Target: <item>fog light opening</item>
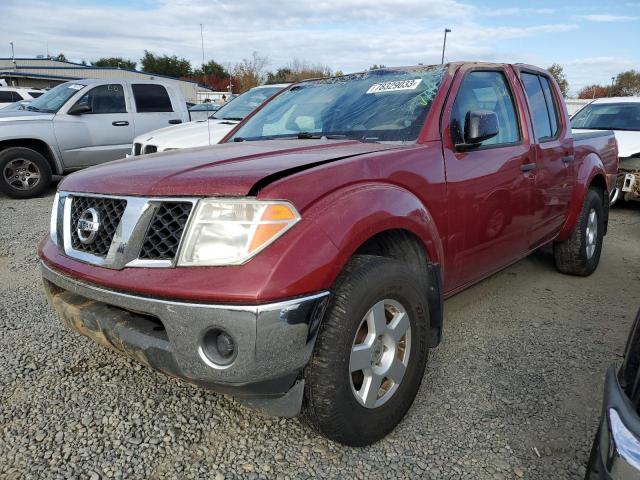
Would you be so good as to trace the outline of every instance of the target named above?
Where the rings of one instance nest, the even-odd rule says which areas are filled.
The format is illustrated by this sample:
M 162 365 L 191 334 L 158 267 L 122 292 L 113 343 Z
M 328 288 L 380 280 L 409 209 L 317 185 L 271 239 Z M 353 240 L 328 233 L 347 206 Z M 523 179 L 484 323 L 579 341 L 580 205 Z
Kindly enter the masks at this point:
M 202 338 L 200 350 L 202 356 L 206 363 L 215 368 L 225 368 L 231 365 L 237 356 L 237 346 L 231 335 L 222 329 L 217 328 L 213 328 L 206 331 Z

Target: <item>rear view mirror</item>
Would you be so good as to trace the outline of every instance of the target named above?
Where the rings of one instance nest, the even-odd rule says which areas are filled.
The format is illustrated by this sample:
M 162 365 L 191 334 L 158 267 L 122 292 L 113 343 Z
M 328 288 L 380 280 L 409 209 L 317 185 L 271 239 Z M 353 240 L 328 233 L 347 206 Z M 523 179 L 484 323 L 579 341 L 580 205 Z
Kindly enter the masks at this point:
M 499 132 L 498 122 L 496 112 L 489 110 L 473 110 L 466 113 L 464 128 L 464 144 L 455 145 L 460 150 L 466 150 L 474 148 L 478 146 L 484 141 L 496 136 Z
M 89 105 L 85 104 L 77 104 L 72 107 L 71 107 L 67 113 L 70 115 L 79 115 L 91 112 L 93 110 L 92 109 Z

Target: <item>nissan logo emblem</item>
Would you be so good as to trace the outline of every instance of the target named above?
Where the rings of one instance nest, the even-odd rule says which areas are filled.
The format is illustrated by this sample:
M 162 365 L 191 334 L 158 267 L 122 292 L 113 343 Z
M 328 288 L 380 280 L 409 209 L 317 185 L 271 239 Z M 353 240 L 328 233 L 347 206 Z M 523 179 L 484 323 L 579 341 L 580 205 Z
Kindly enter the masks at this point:
M 77 223 L 77 234 L 80 242 L 86 245 L 92 244 L 94 241 L 100 228 L 100 221 L 98 211 L 94 208 L 87 208 L 82 213 Z

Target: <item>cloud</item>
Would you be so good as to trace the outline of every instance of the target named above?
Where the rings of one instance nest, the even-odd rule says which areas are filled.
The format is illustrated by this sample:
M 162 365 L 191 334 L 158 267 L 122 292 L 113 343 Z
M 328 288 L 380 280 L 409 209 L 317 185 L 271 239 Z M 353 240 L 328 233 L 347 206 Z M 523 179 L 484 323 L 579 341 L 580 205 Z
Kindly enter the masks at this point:
M 634 21 L 639 19 L 639 17 L 623 15 L 598 14 L 581 15 L 579 18 L 589 21 L 596 22 L 619 22 Z
M 512 7 L 510 8 L 499 8 L 490 10 L 485 12 L 483 11 L 479 12 L 483 15 L 490 17 L 515 16 L 542 15 L 552 15 L 556 13 L 556 10 L 551 8 L 528 8 Z
M 591 57 L 577 58 L 563 63 L 565 73 L 570 80 L 570 85 L 572 93 L 577 93 L 580 89 L 586 86 L 596 84 L 607 85 L 611 83 L 611 77 L 615 76 L 622 71 L 628 70 L 637 66 L 637 62 L 629 59 L 611 56 L 597 56 Z
M 448 38 L 446 58 L 453 60 L 480 60 L 506 62 L 528 62 L 545 66 L 555 62 L 563 63 L 561 58 L 546 58 L 540 45 L 579 28 L 577 22 L 557 20 L 550 16 L 555 9 L 527 8 L 508 8 L 483 11 L 468 0 L 379 0 L 373 4 L 368 0 L 281 0 L 277 4 L 255 0 L 138 0 L 134 3 L 123 0 L 58 0 L 54 8 L 47 0 L 0 0 L 5 46 L 0 45 L 0 56 L 9 56 L 8 40 L 15 42 L 17 56 L 33 56 L 46 53 L 46 43 L 52 55 L 62 52 L 71 60 L 95 60 L 104 56 L 121 56 L 135 60 L 141 59 L 144 50 L 187 58 L 196 66 L 201 62 L 200 23 L 204 24 L 205 57 L 229 65 L 249 57 L 254 50 L 270 58 L 269 69 L 275 69 L 297 58 L 347 72 L 365 69 L 373 64 L 400 65 L 440 63 L 443 27 L 454 30 Z M 581 76 L 580 67 L 574 65 L 568 77 L 573 86 L 573 74 Z M 482 24 L 489 17 L 495 18 L 490 25 Z M 47 12 L 35 16 L 32 12 Z

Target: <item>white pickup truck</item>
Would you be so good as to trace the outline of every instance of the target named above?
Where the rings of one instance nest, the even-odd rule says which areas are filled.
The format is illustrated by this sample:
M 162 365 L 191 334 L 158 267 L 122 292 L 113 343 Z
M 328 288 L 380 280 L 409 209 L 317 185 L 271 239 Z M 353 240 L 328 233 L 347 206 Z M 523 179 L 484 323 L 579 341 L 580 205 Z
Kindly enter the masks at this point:
M 207 119 L 194 121 L 177 126 L 166 127 L 156 131 L 150 132 L 135 138 L 131 154 L 134 156 L 171 150 L 205 146 L 217 144 L 241 121 L 267 100 L 292 84 L 286 83 L 271 84 L 255 87 L 222 106 Z
M 176 84 L 162 81 L 111 79 L 79 80 L 61 84 L 32 101 L 24 110 L 0 112 L 0 190 L 13 198 L 30 198 L 41 194 L 49 185 L 53 174 L 61 175 L 79 169 L 122 158 L 131 150 L 133 140 L 136 136 L 165 126 L 189 122 L 189 115 L 184 97 Z

